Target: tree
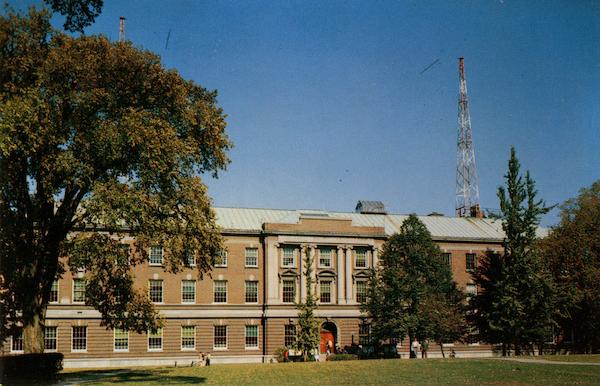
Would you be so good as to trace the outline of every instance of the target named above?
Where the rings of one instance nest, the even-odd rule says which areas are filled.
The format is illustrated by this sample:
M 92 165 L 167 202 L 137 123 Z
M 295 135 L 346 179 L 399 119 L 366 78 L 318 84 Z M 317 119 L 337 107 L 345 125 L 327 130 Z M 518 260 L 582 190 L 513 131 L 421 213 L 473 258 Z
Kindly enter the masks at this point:
M 298 329 L 296 337 L 296 344 L 295 349 L 301 351 L 305 362 L 307 361 L 310 353 L 319 346 L 320 340 L 320 331 L 319 322 L 314 315 L 314 311 L 317 307 L 316 298 L 313 292 L 313 282 L 312 273 L 313 259 L 308 250 L 305 250 L 304 264 L 305 268 L 304 272 L 306 287 L 306 300 L 297 304 L 298 314 Z
M 600 338 L 598 334 L 600 327 L 600 288 L 597 283 L 600 276 L 600 181 L 596 181 L 591 187 L 582 189 L 578 197 L 567 201 L 561 207 L 561 219 L 559 225 L 552 230 L 547 238 L 542 241 L 542 253 L 556 284 L 559 297 L 556 318 L 563 335 L 562 341 L 572 341 L 574 352 L 581 353 L 600 352 Z
M 547 213 L 550 208 L 546 207 L 543 200 L 538 200 L 534 182 L 527 171 L 524 178 L 520 174 L 520 164 L 512 147 L 506 176 L 506 188 L 498 187 L 498 195 L 500 203 L 500 218 L 505 236 L 502 255 L 490 252 L 483 257 L 472 277 L 481 290 L 471 301 L 472 310 L 471 319 L 478 329 L 482 339 L 490 343 L 501 343 L 503 355 L 507 355 L 512 347 L 518 355 L 533 342 L 541 342 L 552 323 L 552 314 L 554 306 L 554 293 L 552 281 L 539 255 L 536 233 L 541 215 Z
M 54 12 L 57 12 L 66 17 L 66 19 L 63 27 L 66 31 L 83 33 L 84 28 L 92 24 L 101 12 L 103 4 L 103 0 L 44 0 L 45 3 L 51 7 Z
M 216 100 L 217 94 L 182 78 L 176 71 L 164 69 L 156 55 L 133 47 L 130 43 L 113 43 L 100 36 L 74 38 L 51 29 L 49 12 L 31 9 L 27 17 L 9 10 L 0 20 L 0 272 L 4 282 L 1 292 L 0 338 L 4 339 L 18 323 L 24 327 L 24 352 L 42 352 L 45 314 L 53 281 L 68 269 L 74 271 L 85 269 L 86 304 L 100 310 L 103 325 L 141 331 L 158 326 L 157 315 L 146 296 L 134 288 L 130 268 L 147 260 L 150 245 L 163 245 L 165 249 L 165 270 L 176 272 L 186 265 L 190 255 L 196 256 L 199 275 L 210 270 L 222 243 L 206 188 L 200 177 L 204 173 L 216 174 L 229 163 L 225 152 L 232 146 L 225 133 L 225 117 Z M 135 234 L 133 249 L 129 254 L 119 245 L 127 234 Z
M 450 314 L 462 315 L 461 306 L 463 297 L 452 278 L 450 267 L 444 260 L 438 247 L 433 241 L 429 232 L 423 223 L 414 215 L 410 215 L 403 223 L 399 233 L 393 235 L 384 243 L 381 255 L 380 268 L 372 271 L 369 282 L 367 300 L 362 306 L 362 310 L 368 314 L 372 325 L 372 335 L 376 343 L 401 339 L 408 335 L 411 342 L 416 338 L 421 340 L 432 339 L 441 343 L 450 338 L 454 338 L 454 324 L 450 328 L 443 320 L 443 315 Z M 430 307 L 437 307 L 436 311 Z

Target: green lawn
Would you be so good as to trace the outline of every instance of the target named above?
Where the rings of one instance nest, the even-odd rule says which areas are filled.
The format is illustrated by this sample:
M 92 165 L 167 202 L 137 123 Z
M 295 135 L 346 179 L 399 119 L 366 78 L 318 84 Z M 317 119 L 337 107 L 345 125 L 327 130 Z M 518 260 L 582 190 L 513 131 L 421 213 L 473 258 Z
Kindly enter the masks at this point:
M 568 362 L 575 362 L 596 363 L 600 363 L 600 354 L 594 354 L 590 355 L 546 355 L 539 357 L 534 357 L 532 358 L 539 359 L 537 358 L 551 361 Z
M 63 382 L 86 381 L 85 384 L 106 385 L 126 383 L 136 385 L 191 384 L 195 383 L 218 384 L 290 385 L 295 384 L 345 385 L 386 384 L 490 384 L 498 385 L 511 384 L 545 385 L 550 384 L 563 384 L 596 385 L 600 384 L 600 366 L 523 363 L 488 359 L 430 359 L 426 360 L 378 360 L 313 363 L 216 365 L 206 368 L 199 367 L 189 368 L 138 368 L 111 375 L 99 375 L 107 370 L 65 372 L 62 376 Z

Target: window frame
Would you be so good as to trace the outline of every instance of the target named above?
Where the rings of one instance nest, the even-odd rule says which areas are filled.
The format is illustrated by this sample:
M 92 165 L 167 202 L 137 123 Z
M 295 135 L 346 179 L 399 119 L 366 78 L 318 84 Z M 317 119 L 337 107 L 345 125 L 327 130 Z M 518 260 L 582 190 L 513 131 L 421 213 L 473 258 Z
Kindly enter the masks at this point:
M 465 256 L 465 268 L 467 272 L 471 272 L 476 270 L 478 261 L 476 253 L 466 253 Z M 469 264 L 470 260 L 471 257 L 472 259 L 471 264 Z
M 325 278 L 327 279 L 320 279 L 319 282 L 319 303 L 322 304 L 331 304 L 333 299 L 333 280 L 329 278 Z M 327 294 L 327 292 L 323 292 L 323 287 L 326 283 L 329 287 L 329 290 Z M 323 295 L 327 295 L 328 293 L 329 299 L 328 301 L 323 301 Z
M 226 250 L 222 250 L 218 252 L 218 255 L 219 256 L 215 257 L 215 262 L 214 267 L 217 268 L 224 268 L 228 267 L 228 251 Z
M 164 247 L 161 245 L 154 245 L 150 247 L 148 258 L 148 262 L 150 266 L 163 266 L 164 262 Z M 152 261 L 153 254 L 153 250 L 156 248 L 160 248 L 160 263 Z
M 367 301 L 368 291 L 368 281 L 366 280 L 356 280 L 355 285 L 355 298 L 356 302 L 361 304 L 366 302 Z M 362 286 L 364 285 L 364 291 L 362 294 L 359 290 L 359 285 Z M 359 296 L 364 296 L 364 300 L 360 301 Z
M 75 304 L 85 304 L 86 300 L 86 290 L 85 279 L 83 278 L 73 278 L 72 283 L 72 303 Z M 76 293 L 80 293 L 83 292 L 83 300 L 76 300 L 75 295 Z M 84 289 L 76 291 L 76 283 L 82 283 Z
M 319 247 L 319 257 L 318 261 L 319 268 L 332 268 L 333 266 L 333 252 L 335 250 L 331 247 Z M 328 265 L 326 265 L 322 264 L 323 258 L 323 254 L 324 250 L 328 252 L 328 261 L 329 261 Z
M 150 300 L 153 304 L 164 304 L 164 281 L 161 279 L 149 279 L 148 282 L 148 296 Z M 154 301 L 152 297 L 152 293 L 153 286 L 152 288 L 152 283 L 160 283 L 160 301 Z
M 182 325 L 180 331 L 180 336 L 181 338 L 180 343 L 181 351 L 195 351 L 196 349 L 196 326 L 194 325 Z M 184 346 L 184 339 L 190 339 L 190 337 L 188 336 L 184 336 L 184 330 L 186 329 L 191 329 L 192 331 L 191 339 L 193 340 L 193 347 L 188 347 Z
M 245 287 L 244 298 L 245 304 L 258 304 L 259 297 L 258 294 L 258 281 L 256 280 L 245 280 Z M 250 288 L 248 286 L 251 282 L 254 286 L 254 291 L 253 298 L 257 299 L 254 301 L 248 301 L 249 295 L 248 289 Z
M 58 348 L 58 327 L 56 326 L 45 326 L 44 331 L 44 352 L 56 352 Z M 47 344 L 50 340 L 48 336 L 48 330 L 54 330 L 54 336 L 52 340 L 54 341 L 54 348 L 47 348 L 48 344 Z
M 371 336 L 371 324 L 369 323 L 360 323 L 359 326 L 359 330 L 358 334 L 359 338 L 359 345 L 368 345 L 370 344 Z M 366 334 L 364 330 L 364 329 L 367 329 Z
M 367 248 L 358 247 L 354 249 L 354 268 L 357 269 L 365 269 L 369 268 L 368 256 L 368 252 Z M 362 256 L 362 253 L 364 253 L 364 266 L 359 266 L 358 264 L 359 258 L 358 260 L 359 252 L 360 252 Z
M 57 304 L 59 303 L 60 295 L 60 289 L 59 281 L 58 279 L 54 279 L 51 288 L 50 293 L 49 304 Z M 57 300 L 53 300 L 54 298 L 53 294 L 56 294 L 55 299 Z
M 245 349 L 248 350 L 259 350 L 259 338 L 260 334 L 259 330 L 258 325 L 245 325 L 245 332 L 244 336 L 245 344 Z M 256 344 L 254 345 L 249 345 L 248 342 L 249 338 L 252 339 L 256 338 Z M 248 332 L 250 328 L 254 330 L 255 330 L 256 335 L 254 336 L 249 336 Z
M 129 352 L 129 331 L 118 328 L 114 328 L 116 329 L 113 329 L 113 352 Z M 121 339 L 121 343 L 123 339 L 123 337 L 117 337 L 117 333 L 118 331 L 122 333 L 125 333 L 126 337 L 125 339 L 126 347 L 127 348 L 117 348 L 117 339 Z
M 287 277 L 282 279 L 282 302 L 286 304 L 292 304 L 296 302 L 297 298 L 296 280 L 292 276 L 291 278 Z M 285 283 L 292 283 L 292 301 L 286 301 L 286 287 Z
M 155 330 L 155 333 L 152 333 L 152 330 L 148 330 L 147 333 L 147 351 L 152 352 L 158 352 L 163 351 L 164 343 L 164 331 L 162 327 L 160 327 Z M 151 348 L 151 339 L 160 339 L 160 348 Z
M 196 304 L 196 293 L 197 289 L 196 284 L 196 280 L 190 279 L 191 280 L 185 279 L 184 278 L 181 282 L 181 304 Z M 191 300 L 187 299 L 187 301 L 184 296 L 186 293 L 184 292 L 185 284 L 187 283 L 192 283 L 193 285 L 193 290 L 192 295 L 193 293 L 193 299 Z
M 213 283 L 213 304 L 227 304 L 228 302 L 228 281 L 226 280 L 214 280 Z M 224 301 L 221 300 L 223 299 L 218 299 L 217 284 L 223 284 L 224 282 Z
M 282 247 L 281 256 L 281 267 L 286 268 L 295 268 L 296 266 L 296 248 L 291 246 L 284 246 Z M 290 256 L 286 256 L 286 251 L 291 251 L 291 263 L 287 264 L 285 264 L 286 260 L 290 258 Z
M 297 337 L 297 328 L 295 324 L 289 323 L 284 325 L 284 346 L 290 349 L 294 347 Z M 293 328 L 293 332 L 292 334 L 288 334 L 289 330 L 292 330 Z M 288 341 L 288 339 L 290 340 L 292 341 Z M 289 345 L 287 344 L 290 343 Z
M 15 337 L 15 334 L 11 334 L 10 345 L 10 353 L 23 353 L 24 351 L 24 343 L 23 328 L 19 326 L 18 330 L 17 337 Z M 19 346 L 20 348 L 15 349 L 15 345 Z
M 443 261 L 450 267 L 452 267 L 452 253 L 450 252 L 443 252 L 442 255 Z
M 213 350 L 218 351 L 224 351 L 228 349 L 228 326 L 226 325 L 214 325 L 213 332 Z M 224 346 L 219 345 L 218 347 L 217 345 L 217 338 L 222 339 L 224 338 Z M 224 332 L 224 336 L 222 335 L 217 336 L 217 329 L 225 331 Z
M 87 326 L 71 326 L 71 352 L 87 352 L 88 345 L 87 344 Z M 81 349 L 82 348 L 75 348 L 75 339 L 79 339 L 79 340 L 83 339 L 83 341 L 85 348 Z M 83 331 L 84 333 L 83 337 L 79 336 L 80 337 L 76 337 L 75 334 L 76 329 L 80 331 Z
M 258 255 L 259 257 L 258 248 L 256 247 L 246 247 L 245 250 L 245 267 L 248 268 L 258 268 Z M 248 257 L 256 259 L 255 260 L 255 264 L 248 264 Z M 250 256 L 249 257 L 248 252 L 252 250 L 256 252 L 256 256 Z

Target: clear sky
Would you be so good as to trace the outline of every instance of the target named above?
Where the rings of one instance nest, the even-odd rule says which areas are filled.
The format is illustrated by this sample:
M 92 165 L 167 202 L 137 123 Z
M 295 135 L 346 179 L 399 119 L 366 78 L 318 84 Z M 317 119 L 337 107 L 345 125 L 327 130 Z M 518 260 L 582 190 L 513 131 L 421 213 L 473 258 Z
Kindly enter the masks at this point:
M 117 40 L 119 16 L 126 16 L 126 37 L 136 45 L 159 54 L 167 67 L 176 69 L 185 77 L 219 93 L 219 102 L 228 115 L 228 134 L 235 144 L 229 168 L 216 180 L 205 176 L 214 205 L 225 206 L 352 211 L 358 199 L 382 200 L 390 212 L 427 214 L 433 211 L 454 215 L 458 87 L 457 58 L 464 55 L 482 208 L 497 208 L 496 188 L 502 183 L 511 144 L 515 146 L 523 168 L 531 171 L 543 199 L 552 204 L 576 196 L 579 189 L 600 178 L 600 2 L 596 1 L 263 1 L 105 1 L 103 13 L 86 33 L 100 33 Z M 557 209 L 544 218 L 544 226 L 557 222 Z

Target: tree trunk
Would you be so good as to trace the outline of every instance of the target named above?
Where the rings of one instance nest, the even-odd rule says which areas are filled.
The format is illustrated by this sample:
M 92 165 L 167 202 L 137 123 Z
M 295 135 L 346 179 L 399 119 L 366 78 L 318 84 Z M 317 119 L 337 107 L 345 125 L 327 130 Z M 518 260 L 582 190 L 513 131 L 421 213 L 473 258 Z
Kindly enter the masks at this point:
M 35 311 L 28 318 L 24 318 L 23 333 L 23 337 L 24 353 L 43 353 L 44 351 L 45 316 L 46 306 L 35 306 Z
M 439 344 L 441 350 L 442 356 L 445 360 L 445 354 L 443 346 L 443 344 L 441 341 Z

